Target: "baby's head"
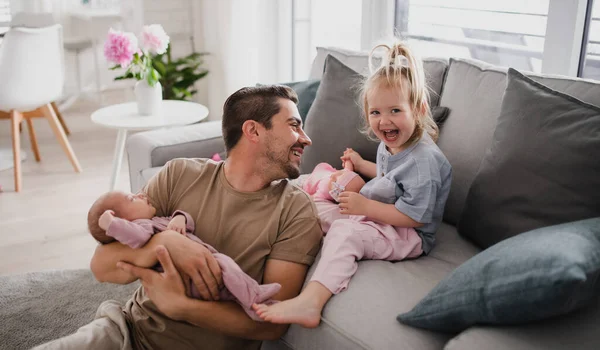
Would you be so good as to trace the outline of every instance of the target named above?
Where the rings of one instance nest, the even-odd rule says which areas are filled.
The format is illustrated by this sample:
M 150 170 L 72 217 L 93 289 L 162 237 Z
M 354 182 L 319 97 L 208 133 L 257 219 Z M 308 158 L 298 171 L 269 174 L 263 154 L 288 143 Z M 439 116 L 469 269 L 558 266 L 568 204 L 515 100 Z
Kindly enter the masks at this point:
M 425 130 L 435 142 L 437 139 L 438 129 L 431 115 L 429 104 L 429 95 L 422 62 L 405 43 L 397 43 L 391 47 L 387 45 L 378 45 L 373 49 L 369 58 L 369 68 L 372 69 L 371 60 L 374 52 L 381 48 L 386 49 L 380 67 L 374 70 L 363 84 L 361 98 L 365 115 L 366 126 L 364 131 L 372 137 L 374 136 L 385 144 L 390 153 L 395 154 L 400 152 L 418 141 Z
M 142 193 L 134 194 L 117 191 L 111 191 L 100 196 L 92 205 L 88 213 L 88 228 L 93 237 L 99 242 L 105 244 L 114 241 L 114 238 L 107 236 L 105 231 L 99 225 L 100 216 L 107 210 L 112 210 L 115 214 L 115 216 L 129 221 L 140 219 L 150 219 L 155 216 L 156 210 L 150 203 L 146 195 Z

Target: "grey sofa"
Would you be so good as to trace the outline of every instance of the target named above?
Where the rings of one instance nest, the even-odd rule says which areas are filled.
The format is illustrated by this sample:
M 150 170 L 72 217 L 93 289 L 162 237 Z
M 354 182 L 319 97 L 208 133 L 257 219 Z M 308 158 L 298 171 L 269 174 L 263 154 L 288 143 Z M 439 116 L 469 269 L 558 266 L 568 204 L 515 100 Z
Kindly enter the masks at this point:
M 437 243 L 430 255 L 414 260 L 395 263 L 376 261 L 363 261 L 346 291 L 331 299 L 324 310 L 321 325 L 315 330 L 292 326 L 282 339 L 263 343 L 263 349 L 415 349 L 419 350 L 540 349 L 600 349 L 600 300 L 596 300 L 581 310 L 542 321 L 510 326 L 474 326 L 460 333 L 440 333 L 416 328 L 399 323 L 395 316 L 411 309 L 443 279 L 482 250 L 459 234 L 457 226 L 482 159 L 492 142 L 507 80 L 506 68 L 491 66 L 478 61 L 427 59 L 424 64 L 432 92 L 432 104 L 448 107 L 451 112 L 442 127 L 438 144 L 453 166 L 453 183 L 445 210 L 444 221 L 437 233 Z M 74 270 L 0 277 L 0 349 L 26 349 L 45 341 L 71 333 L 91 320 L 98 305 L 108 298 L 125 301 L 138 284 L 120 286 L 95 282 L 89 270 Z M 219 120 L 178 128 L 137 133 L 129 138 L 127 146 L 132 191 L 136 191 L 169 160 L 178 157 L 209 157 L 224 150 Z M 362 148 L 365 155 L 373 154 L 373 145 L 360 140 L 353 121 L 332 135 L 331 128 L 324 134 L 311 113 L 314 108 L 336 107 L 321 116 L 325 123 L 357 109 L 356 104 L 348 103 L 340 106 L 337 97 L 345 93 L 342 82 L 332 82 L 340 89 L 324 98 L 326 87 L 321 86 L 306 123 L 306 128 L 313 140 L 312 152 L 306 149 L 303 167 L 307 170 L 316 161 L 334 161 L 345 147 Z M 600 106 L 600 83 L 570 78 L 528 74 L 536 81 L 596 106 Z M 367 58 L 366 53 L 320 48 L 310 73 L 313 79 L 321 79 L 327 55 L 332 55 L 356 72 L 366 72 Z
M 282 340 L 264 343 L 263 349 L 488 349 L 600 349 L 600 334 L 595 329 L 600 319 L 600 303 L 564 316 L 523 325 L 498 327 L 476 326 L 458 334 L 432 332 L 404 325 L 396 321 L 397 314 L 408 311 L 448 274 L 482 250 L 458 234 L 456 225 L 464 208 L 467 194 L 486 151 L 491 143 L 507 79 L 507 67 L 497 67 L 476 61 L 453 59 L 450 64 L 446 60 L 426 59 L 425 66 L 428 80 L 432 90 L 432 106 L 446 106 L 452 111 L 442 127 L 438 144 L 453 166 L 453 182 L 443 222 L 437 234 L 437 243 L 430 255 L 411 261 L 392 263 L 376 261 L 362 261 L 347 290 L 331 299 L 324 310 L 321 324 L 316 330 L 292 326 Z M 129 159 L 132 190 L 137 190 L 170 159 L 177 157 L 208 157 L 224 151 L 219 120 L 166 131 L 155 131 L 136 134 L 129 139 L 127 146 Z M 591 104 L 600 106 L 600 83 L 565 77 L 528 74 L 534 80 Z M 319 79 L 323 73 L 326 55 L 332 55 L 356 72 L 365 73 L 367 69 L 367 54 L 360 52 L 352 52 L 330 48 L 320 48 L 311 70 L 311 79 Z M 337 147 L 357 147 L 347 132 L 335 136 L 334 146 L 329 139 L 325 148 L 322 133 L 311 134 L 314 147 L 322 147 L 323 160 L 328 161 Z M 305 129 L 311 129 L 308 121 Z

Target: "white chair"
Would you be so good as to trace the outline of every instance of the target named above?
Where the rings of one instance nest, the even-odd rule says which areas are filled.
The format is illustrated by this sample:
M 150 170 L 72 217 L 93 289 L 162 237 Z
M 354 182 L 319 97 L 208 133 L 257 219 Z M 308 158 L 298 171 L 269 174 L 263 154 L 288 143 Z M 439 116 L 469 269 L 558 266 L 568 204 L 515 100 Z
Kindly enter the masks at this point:
M 62 27 L 57 24 L 42 28 L 13 27 L 6 33 L 0 49 L 0 80 L 2 84 L 0 88 L 0 119 L 11 119 L 12 140 L 14 161 L 14 177 L 16 193 L 21 190 L 20 134 L 18 128 L 24 119 L 28 124 L 32 148 L 36 161 L 40 161 L 39 151 L 31 119 L 35 117 L 43 117 L 47 119 L 54 133 L 76 172 L 81 172 L 80 165 L 51 104 L 61 96 L 64 82 Z
M 99 60 L 98 55 L 94 41 L 89 32 L 89 28 L 81 35 L 63 38 L 64 49 L 68 52 L 74 53 L 76 69 L 75 69 L 77 89 L 78 95 L 83 92 L 81 81 L 80 53 L 90 49 L 94 50 L 93 55 L 95 74 L 96 92 L 101 95 L 101 88 Z M 53 14 L 48 12 L 17 12 L 12 18 L 10 25 L 12 27 L 19 27 L 40 28 L 56 24 Z
M 10 27 L 17 27 L 40 28 L 51 26 L 56 24 L 52 13 L 44 13 L 22 12 L 17 12 L 12 18 L 10 23 Z M 70 131 L 67 126 L 54 100 L 51 104 L 66 134 L 70 136 Z M 77 65 L 77 77 L 79 83 L 79 65 Z M 64 47 L 69 46 L 65 42 Z

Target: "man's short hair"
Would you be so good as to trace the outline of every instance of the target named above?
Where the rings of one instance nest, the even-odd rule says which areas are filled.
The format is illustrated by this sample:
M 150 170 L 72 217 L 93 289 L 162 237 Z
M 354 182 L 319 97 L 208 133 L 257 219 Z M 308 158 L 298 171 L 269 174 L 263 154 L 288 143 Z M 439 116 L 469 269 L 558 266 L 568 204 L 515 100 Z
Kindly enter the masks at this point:
M 253 120 L 258 122 L 269 130 L 272 126 L 272 117 L 280 111 L 281 106 L 278 100 L 281 98 L 290 100 L 297 104 L 298 100 L 297 94 L 289 87 L 281 85 L 269 85 L 267 86 L 245 87 L 235 92 L 225 101 L 223 109 L 222 130 L 223 135 L 227 152 L 230 152 L 238 143 L 242 135 L 242 126 L 246 120 Z

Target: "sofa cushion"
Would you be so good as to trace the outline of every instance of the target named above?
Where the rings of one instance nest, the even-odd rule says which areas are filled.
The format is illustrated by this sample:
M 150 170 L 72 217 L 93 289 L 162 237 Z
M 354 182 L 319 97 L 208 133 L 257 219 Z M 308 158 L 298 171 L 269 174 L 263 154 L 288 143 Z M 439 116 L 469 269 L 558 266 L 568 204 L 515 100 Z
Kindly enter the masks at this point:
M 469 191 L 464 211 L 459 222 L 458 231 L 484 249 L 504 239 L 520 233 L 541 227 L 593 217 L 600 216 L 600 112 L 600 107 L 588 104 L 536 82 L 515 70 L 510 69 L 508 82 L 492 144 L 482 163 Z
M 136 282 L 128 285 L 120 285 L 96 282 L 90 270 L 63 270 L 22 274 L 0 277 L 0 319 L 2 323 L 0 330 L 0 349 L 28 349 L 45 342 L 73 333 L 80 327 L 92 321 L 99 305 L 106 300 L 116 300 L 124 303 L 131 297 L 140 284 Z
M 376 261 L 361 261 L 357 272 L 351 280 L 347 290 L 331 298 L 323 311 L 321 324 L 316 329 L 307 329 L 293 324 L 278 345 L 265 344 L 264 349 L 391 349 L 404 348 L 418 350 L 441 349 L 452 335 L 432 332 L 400 324 L 395 319 L 398 312 L 408 311 L 414 305 L 441 280 L 460 264 L 477 253 L 478 249 L 458 235 L 454 227 L 442 223 L 437 234 L 438 245 L 429 256 L 424 256 L 417 259 L 398 262 Z M 310 277 L 316 266 L 316 262 L 308 273 Z M 447 249 L 437 249 L 443 247 Z
M 144 185 L 147 184 L 150 179 L 164 167 L 162 166 L 157 166 L 159 167 L 155 167 L 142 170 L 141 174 L 141 180 Z
M 450 114 L 441 130 L 438 145 L 453 166 L 453 179 L 450 193 L 445 208 L 444 220 L 452 224 L 457 223 L 463 210 L 468 191 L 486 151 L 491 144 L 497 118 L 499 114 L 506 83 L 506 69 L 479 61 L 463 59 L 451 59 L 442 91 L 440 105 L 450 108 Z M 590 104 L 600 106 L 600 83 L 571 77 L 545 76 L 526 72 L 529 77 L 553 89 L 570 95 Z
M 320 79 L 323 75 L 326 59 L 328 55 L 332 55 L 344 64 L 356 72 L 366 76 L 369 74 L 368 60 L 369 52 L 365 51 L 354 51 L 336 48 L 331 48 L 317 47 L 317 55 L 314 60 L 311 68 L 310 79 Z M 430 104 L 432 108 L 439 105 L 439 99 L 441 92 L 443 83 L 448 65 L 448 60 L 441 58 L 423 58 L 426 80 L 430 90 Z M 377 66 L 380 62 L 379 58 L 375 57 L 373 64 Z
M 318 163 L 325 162 L 337 168 L 341 167 L 340 157 L 345 149 L 349 147 L 360 153 L 362 157 L 371 161 L 375 161 L 378 142 L 370 140 L 359 130 L 363 124 L 363 114 L 358 104 L 359 87 L 363 77 L 332 56 L 328 56 L 326 61 L 325 70 L 316 98 L 308 114 L 305 126 L 306 133 L 314 143 L 304 151 L 301 167 L 301 174 L 310 173 Z
M 297 93 L 298 97 L 298 103 L 297 107 L 301 117 L 302 121 L 305 122 L 307 116 L 316 96 L 320 83 L 320 79 L 314 79 L 312 80 L 300 81 L 296 82 L 286 83 L 282 84 L 290 87 Z
M 519 324 L 565 314 L 588 305 L 597 297 L 600 291 L 600 218 L 585 220 L 543 228 L 524 233 L 501 242 L 480 253 L 460 266 L 441 282 L 411 311 L 398 316 L 398 320 L 406 324 L 432 330 L 450 332 L 464 330 L 475 324 Z
M 562 350 L 566 349 L 589 350 L 595 350 L 600 348 L 600 333 L 597 326 L 600 322 L 600 298 L 596 298 L 593 304 L 589 307 L 564 316 L 522 325 L 501 327 L 485 326 L 472 327 L 461 333 L 446 344 L 444 350 L 531 350 Z

